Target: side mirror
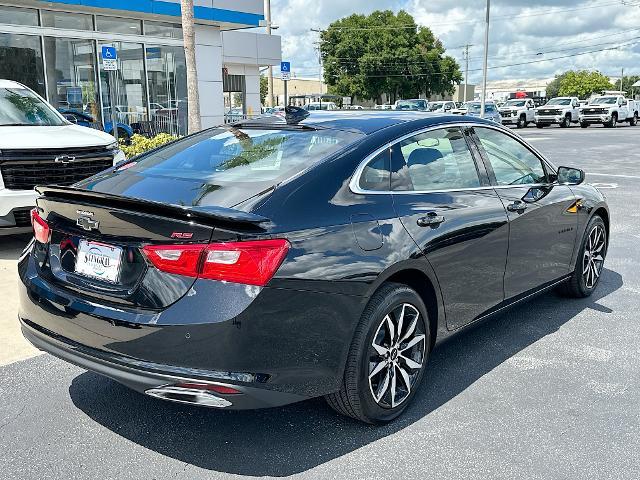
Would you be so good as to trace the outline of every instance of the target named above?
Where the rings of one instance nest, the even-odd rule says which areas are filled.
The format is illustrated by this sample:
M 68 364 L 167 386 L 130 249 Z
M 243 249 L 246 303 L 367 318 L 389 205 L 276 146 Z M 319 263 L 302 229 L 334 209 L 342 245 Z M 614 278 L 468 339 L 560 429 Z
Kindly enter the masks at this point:
M 584 182 L 585 176 L 585 172 L 581 169 L 569 167 L 558 167 L 557 179 L 558 183 L 562 184 L 571 185 L 578 185 Z
M 67 121 L 74 124 L 78 124 L 78 120 L 76 116 L 71 114 L 65 114 L 64 116 Z

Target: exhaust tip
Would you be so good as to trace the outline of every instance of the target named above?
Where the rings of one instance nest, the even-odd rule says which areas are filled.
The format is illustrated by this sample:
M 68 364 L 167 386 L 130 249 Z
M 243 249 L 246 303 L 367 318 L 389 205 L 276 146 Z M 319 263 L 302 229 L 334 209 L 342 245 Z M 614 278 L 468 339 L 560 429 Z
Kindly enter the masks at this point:
M 145 391 L 147 395 L 165 400 L 182 403 L 218 408 L 224 408 L 232 406 L 232 402 L 226 399 L 215 395 L 208 385 L 188 384 L 188 386 L 173 385 L 169 385 L 150 389 Z M 241 391 L 235 391 L 239 394 Z

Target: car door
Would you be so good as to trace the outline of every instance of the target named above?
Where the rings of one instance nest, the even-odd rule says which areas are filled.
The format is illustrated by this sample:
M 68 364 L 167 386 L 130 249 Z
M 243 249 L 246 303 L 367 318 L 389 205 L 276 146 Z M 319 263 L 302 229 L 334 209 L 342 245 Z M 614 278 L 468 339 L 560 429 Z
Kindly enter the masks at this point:
M 572 257 L 576 240 L 578 216 L 575 212 L 576 198 L 569 186 L 552 183 L 554 173 L 542 158 L 515 136 L 502 130 L 476 126 L 473 130 L 473 137 L 477 143 L 484 160 L 486 169 L 492 182 L 506 209 L 509 220 L 509 250 L 504 280 L 505 298 L 511 298 L 543 285 L 551 283 L 570 273 Z
M 499 197 L 491 186 L 482 162 L 476 162 L 463 131 L 460 127 L 443 127 L 426 131 L 401 140 L 392 147 L 391 189 L 396 212 L 408 232 L 429 261 L 437 276 L 443 298 L 448 328 L 455 329 L 468 323 L 503 300 L 503 278 L 507 254 L 508 240 L 507 214 Z

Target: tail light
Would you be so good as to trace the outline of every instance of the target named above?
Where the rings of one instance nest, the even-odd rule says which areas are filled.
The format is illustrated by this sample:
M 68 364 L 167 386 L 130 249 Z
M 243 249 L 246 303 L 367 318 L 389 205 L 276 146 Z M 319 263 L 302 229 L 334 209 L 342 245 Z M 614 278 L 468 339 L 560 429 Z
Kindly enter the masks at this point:
M 266 285 L 280 266 L 289 250 L 289 244 L 287 240 L 282 239 L 238 242 L 189 245 L 150 245 L 143 248 L 144 252 L 153 265 L 161 271 L 187 276 L 261 286 Z
M 38 210 L 35 208 L 31 210 L 31 222 L 34 234 L 35 239 L 39 242 L 45 244 L 49 242 L 50 233 L 50 229 L 47 223 L 39 214 Z

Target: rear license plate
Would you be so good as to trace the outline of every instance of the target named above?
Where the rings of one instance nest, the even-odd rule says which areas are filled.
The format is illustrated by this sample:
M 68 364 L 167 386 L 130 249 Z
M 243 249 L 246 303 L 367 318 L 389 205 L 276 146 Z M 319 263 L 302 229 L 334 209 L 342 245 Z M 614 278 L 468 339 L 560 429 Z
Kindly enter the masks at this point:
M 78 274 L 93 278 L 102 280 L 113 283 L 117 283 L 120 271 L 120 266 L 122 255 L 122 248 L 101 243 L 84 240 L 80 240 L 76 260 L 75 270 Z

